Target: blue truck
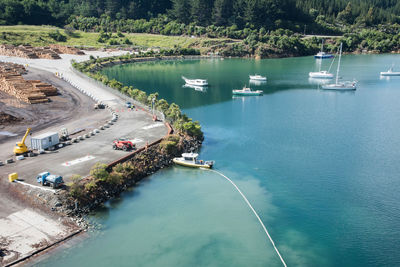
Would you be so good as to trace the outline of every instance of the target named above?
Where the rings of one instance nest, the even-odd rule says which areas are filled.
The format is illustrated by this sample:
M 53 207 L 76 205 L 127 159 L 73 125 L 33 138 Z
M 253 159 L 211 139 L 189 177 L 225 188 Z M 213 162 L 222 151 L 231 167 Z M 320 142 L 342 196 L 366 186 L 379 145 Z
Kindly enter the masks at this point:
M 62 176 L 58 175 L 53 175 L 48 172 L 41 172 L 43 173 L 39 173 L 36 178 L 38 183 L 42 184 L 44 186 L 48 185 L 54 187 L 52 188 L 57 188 L 63 185 L 64 183 Z

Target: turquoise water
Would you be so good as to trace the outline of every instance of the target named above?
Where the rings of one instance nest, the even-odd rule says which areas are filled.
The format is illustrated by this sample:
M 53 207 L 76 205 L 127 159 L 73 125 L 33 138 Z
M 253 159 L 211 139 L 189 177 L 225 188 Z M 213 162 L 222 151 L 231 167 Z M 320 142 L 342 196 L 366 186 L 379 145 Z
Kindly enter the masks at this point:
M 237 183 L 257 211 L 289 266 L 400 266 L 400 208 L 399 204 L 400 172 L 400 78 L 380 79 L 379 72 L 387 69 L 393 63 L 400 63 L 400 55 L 369 55 L 365 56 L 344 56 L 341 77 L 360 81 L 356 92 L 329 92 L 320 90 L 318 85 L 308 79 L 308 72 L 319 69 L 316 61 L 310 57 L 253 61 L 240 59 L 148 63 L 113 67 L 104 71 L 109 76 L 149 92 L 159 91 L 161 97 L 179 104 L 189 116 L 201 122 L 206 138 L 201 153 L 202 158 L 216 160 L 216 168 Z M 103 227 L 77 246 L 56 254 L 37 264 L 44 266 L 282 266 L 257 220 L 232 186 L 219 175 L 206 171 L 174 167 L 159 172 L 94 214 L 91 218 Z M 231 91 L 248 83 L 248 75 L 256 72 L 268 76 L 268 84 L 251 87 L 264 89 L 265 95 L 260 97 L 232 98 Z M 208 79 L 210 86 L 206 93 L 183 87 L 182 76 Z M 323 61 L 324 66 L 329 66 L 328 61 Z

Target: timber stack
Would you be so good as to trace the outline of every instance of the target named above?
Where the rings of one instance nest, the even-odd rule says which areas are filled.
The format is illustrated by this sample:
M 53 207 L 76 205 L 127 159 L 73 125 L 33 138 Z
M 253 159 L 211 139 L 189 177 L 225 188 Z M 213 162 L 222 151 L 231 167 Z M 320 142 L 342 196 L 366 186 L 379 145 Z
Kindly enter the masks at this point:
M 59 54 L 64 54 L 81 55 L 85 55 L 85 54 L 82 50 L 69 46 L 63 46 L 55 44 L 51 44 L 50 47 L 51 49 Z
M 21 65 L 6 63 L 0 63 L 0 90 L 10 95 L 14 96 L 21 101 L 31 104 L 33 104 L 49 102 L 49 98 L 47 96 L 57 95 L 58 93 L 56 88 L 51 85 L 42 82 L 37 80 L 29 81 L 24 79 L 21 74 L 26 72 L 25 68 Z

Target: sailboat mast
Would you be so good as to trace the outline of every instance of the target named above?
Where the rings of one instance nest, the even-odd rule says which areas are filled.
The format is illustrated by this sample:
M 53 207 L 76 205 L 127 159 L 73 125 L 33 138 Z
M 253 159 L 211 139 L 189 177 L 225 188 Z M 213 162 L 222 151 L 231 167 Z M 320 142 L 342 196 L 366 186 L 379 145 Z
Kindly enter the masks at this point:
M 342 44 L 341 42 L 340 47 L 339 57 L 338 64 L 336 78 L 336 84 L 338 84 L 339 74 L 340 65 L 341 61 L 342 49 Z
M 322 39 L 321 46 L 321 52 L 323 52 L 323 47 L 324 39 Z

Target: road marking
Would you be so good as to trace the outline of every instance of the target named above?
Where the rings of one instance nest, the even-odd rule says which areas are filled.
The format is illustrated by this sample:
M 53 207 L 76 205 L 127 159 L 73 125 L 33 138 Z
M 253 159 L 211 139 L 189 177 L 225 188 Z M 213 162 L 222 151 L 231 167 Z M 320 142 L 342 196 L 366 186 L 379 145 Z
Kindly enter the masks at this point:
M 26 183 L 21 181 L 15 180 L 14 182 L 22 184 L 28 186 L 35 188 L 36 188 L 47 191 L 55 192 L 57 191 L 49 188 L 47 188 L 38 186 Z
M 62 164 L 62 165 L 67 167 L 80 163 L 90 160 L 94 159 L 96 157 L 89 155 L 86 156 L 81 158 L 80 158 L 70 161 L 68 161 Z
M 7 131 L 0 131 L 0 135 L 11 136 L 16 136 L 18 135 Z
M 138 138 L 136 138 L 132 140 L 128 140 L 131 141 L 133 143 L 138 143 L 143 142 L 143 140 Z
M 146 130 L 162 126 L 165 124 L 159 123 L 158 124 L 154 124 L 146 126 L 141 129 Z

